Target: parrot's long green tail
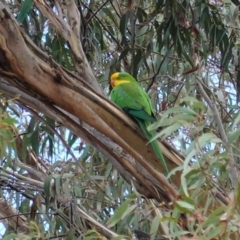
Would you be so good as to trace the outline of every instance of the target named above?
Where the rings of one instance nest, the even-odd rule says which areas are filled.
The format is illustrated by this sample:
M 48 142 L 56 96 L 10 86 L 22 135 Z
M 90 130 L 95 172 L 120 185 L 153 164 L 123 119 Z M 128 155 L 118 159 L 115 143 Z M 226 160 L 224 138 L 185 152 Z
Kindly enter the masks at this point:
M 159 159 L 166 174 L 166 177 L 169 173 L 168 168 L 164 157 L 160 149 L 157 138 L 156 140 L 151 141 L 150 143 L 156 155 Z M 146 122 L 142 120 L 136 118 L 136 120 L 138 123 L 140 127 L 144 133 L 147 137 L 149 141 L 154 137 L 154 135 L 153 133 L 148 131 L 147 129 Z

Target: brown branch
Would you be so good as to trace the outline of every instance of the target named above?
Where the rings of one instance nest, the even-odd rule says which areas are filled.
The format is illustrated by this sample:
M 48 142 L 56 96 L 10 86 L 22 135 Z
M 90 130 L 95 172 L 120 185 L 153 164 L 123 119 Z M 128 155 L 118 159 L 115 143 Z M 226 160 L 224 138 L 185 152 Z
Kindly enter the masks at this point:
M 26 233 L 28 230 L 27 224 L 27 220 L 25 216 L 21 215 L 19 215 L 17 210 L 11 206 L 9 204 L 4 198 L 0 198 L 0 219 L 3 219 L 9 216 L 13 216 L 10 218 L 6 219 L 6 220 L 11 227 L 21 233 Z
M 80 76 L 86 80 L 99 94 L 103 94 L 102 90 L 99 85 L 93 73 L 85 55 L 80 42 L 80 21 L 79 12 L 75 3 L 74 0 L 68 1 L 67 8 L 67 18 L 68 22 L 58 16 L 44 1 L 34 0 L 36 6 L 46 18 L 50 21 L 57 31 L 65 40 L 69 45 L 71 49 L 75 59 L 75 64 L 76 70 Z

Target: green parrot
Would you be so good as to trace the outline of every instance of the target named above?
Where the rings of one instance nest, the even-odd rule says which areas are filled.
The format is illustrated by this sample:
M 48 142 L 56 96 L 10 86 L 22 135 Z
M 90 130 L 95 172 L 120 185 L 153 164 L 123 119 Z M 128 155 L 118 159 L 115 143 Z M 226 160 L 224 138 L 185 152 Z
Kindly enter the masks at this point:
M 112 88 L 111 95 L 111 100 L 117 104 L 126 113 L 133 119 L 137 122 L 149 141 L 153 138 L 155 134 L 154 131 L 148 131 L 147 128 L 149 125 L 157 120 L 154 115 L 152 106 L 151 101 L 148 95 L 139 85 L 135 78 L 129 74 L 125 72 L 117 72 L 113 74 L 112 73 L 110 81 Z M 157 139 L 150 142 L 153 149 L 156 155 L 160 160 L 166 174 L 166 176 L 169 172 L 163 155 L 161 151 Z

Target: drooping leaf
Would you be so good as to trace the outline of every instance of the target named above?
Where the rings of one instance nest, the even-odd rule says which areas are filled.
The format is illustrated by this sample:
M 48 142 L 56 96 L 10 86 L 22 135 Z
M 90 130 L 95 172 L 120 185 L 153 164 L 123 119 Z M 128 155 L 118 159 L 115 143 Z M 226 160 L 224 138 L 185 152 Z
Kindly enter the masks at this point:
M 33 0 L 25 0 L 23 3 L 19 13 L 17 17 L 17 20 L 21 23 L 26 19 L 27 15 L 33 6 L 34 3 Z

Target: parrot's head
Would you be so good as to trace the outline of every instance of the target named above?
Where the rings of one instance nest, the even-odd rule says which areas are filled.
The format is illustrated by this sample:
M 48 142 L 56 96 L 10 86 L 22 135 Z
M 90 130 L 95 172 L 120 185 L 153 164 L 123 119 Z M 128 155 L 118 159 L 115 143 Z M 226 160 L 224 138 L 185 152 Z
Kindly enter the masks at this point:
M 117 72 L 113 74 L 112 73 L 110 80 L 110 81 L 112 88 L 116 87 L 121 84 L 132 83 L 137 83 L 137 82 L 129 73 L 123 72 Z

